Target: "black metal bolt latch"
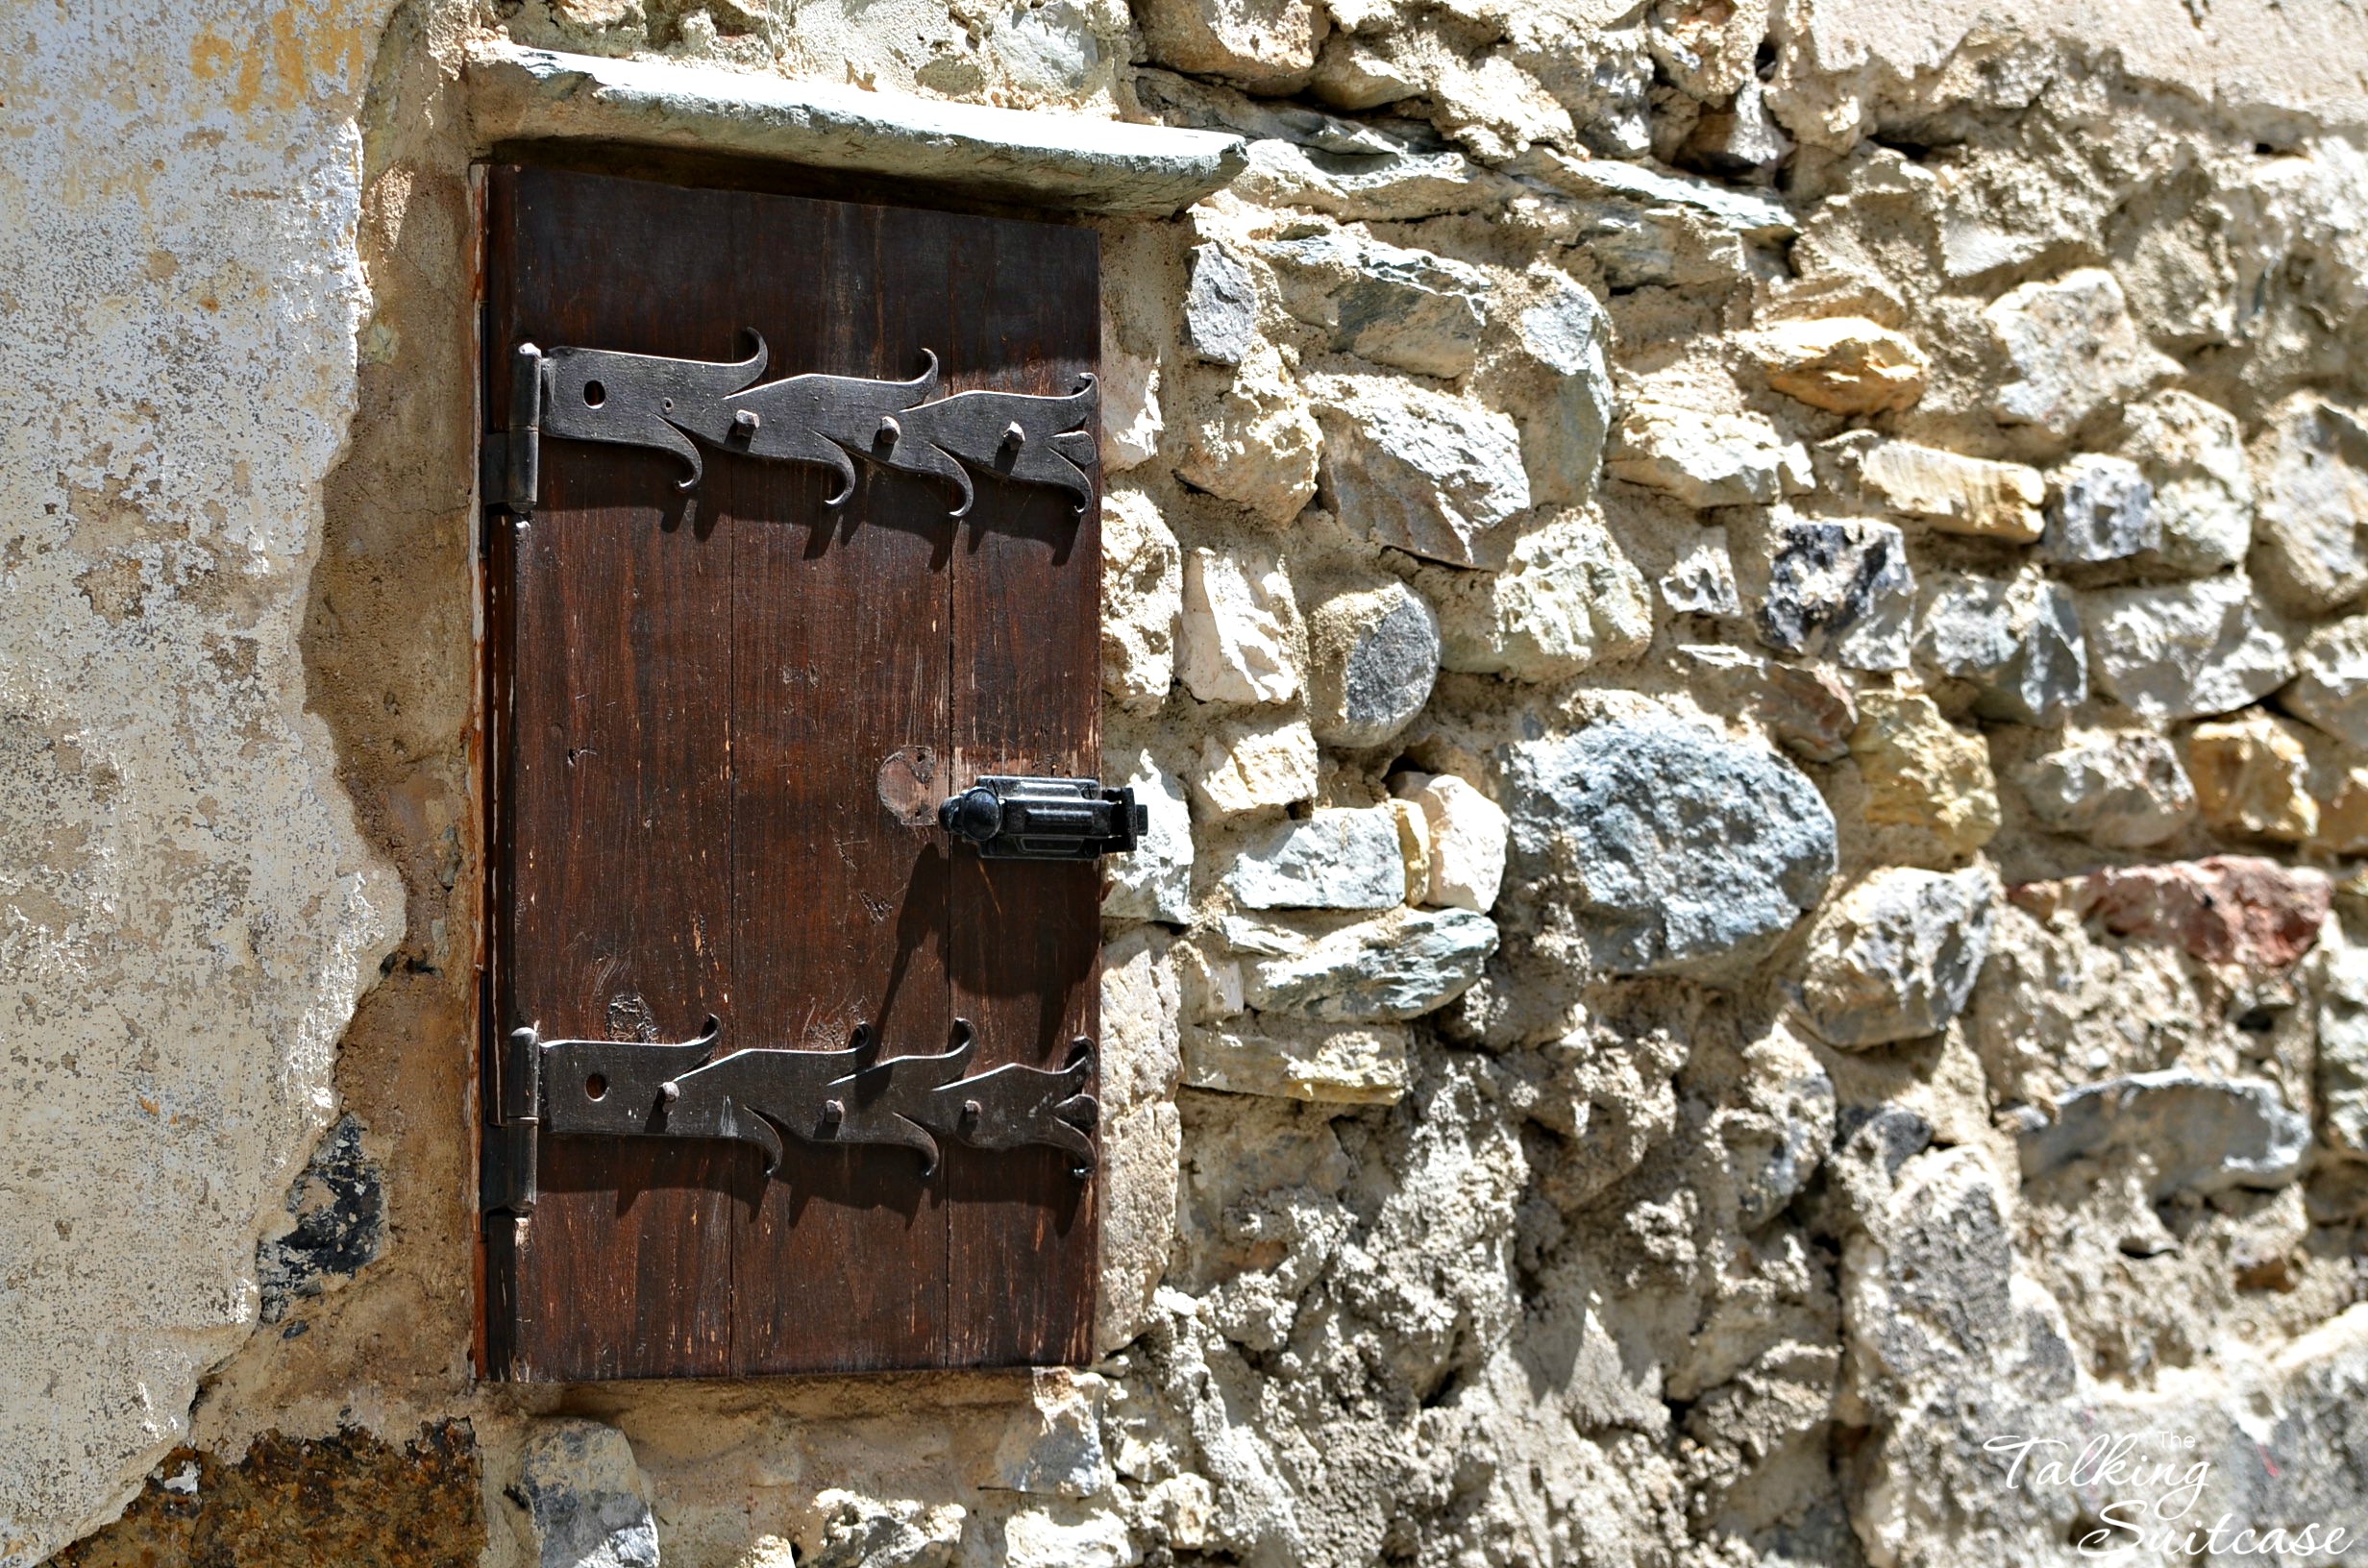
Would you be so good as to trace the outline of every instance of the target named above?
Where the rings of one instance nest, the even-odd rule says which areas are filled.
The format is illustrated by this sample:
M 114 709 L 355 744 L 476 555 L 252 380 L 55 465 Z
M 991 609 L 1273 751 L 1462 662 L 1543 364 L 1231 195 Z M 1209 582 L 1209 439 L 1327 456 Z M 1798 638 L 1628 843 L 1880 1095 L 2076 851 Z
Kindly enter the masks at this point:
M 963 793 L 946 799 L 937 812 L 940 825 L 953 837 L 974 845 L 983 858 L 1048 860 L 1088 860 L 1135 850 L 1147 826 L 1147 806 L 1137 803 L 1131 787 L 1105 789 L 1098 780 L 993 775 L 982 777 Z

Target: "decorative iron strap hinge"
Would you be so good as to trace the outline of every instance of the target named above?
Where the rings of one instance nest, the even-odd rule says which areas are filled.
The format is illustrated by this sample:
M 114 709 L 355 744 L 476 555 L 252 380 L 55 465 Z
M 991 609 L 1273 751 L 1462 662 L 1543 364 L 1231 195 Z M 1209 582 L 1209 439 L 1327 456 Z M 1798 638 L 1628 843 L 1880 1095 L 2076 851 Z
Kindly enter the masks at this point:
M 844 1050 L 760 1048 L 717 1054 L 722 1025 L 712 1017 L 699 1038 L 678 1043 L 542 1039 L 531 1026 L 511 1031 L 509 1060 L 532 1086 L 535 1131 L 555 1135 L 718 1139 L 750 1143 L 761 1151 L 769 1177 L 781 1164 L 785 1134 L 814 1144 L 894 1144 L 916 1151 L 925 1177 L 936 1172 L 944 1138 L 991 1152 L 1045 1144 L 1071 1155 L 1073 1174 L 1082 1177 L 1096 1168 L 1099 1104 L 1086 1090 L 1094 1074 L 1094 1044 L 1080 1036 L 1063 1068 L 1048 1070 L 1013 1064 L 968 1075 L 977 1043 L 972 1024 L 955 1020 L 950 1050 L 943 1054 L 875 1059 L 873 1025 L 859 1024 Z M 530 1174 L 525 1191 L 508 1193 L 507 1212 L 530 1213 L 534 1197 Z
M 974 845 L 982 858 L 1043 860 L 1088 860 L 1134 851 L 1147 827 L 1147 807 L 1137 803 L 1132 788 L 1106 789 L 1096 779 L 982 776 L 968 790 L 942 802 L 938 814 L 939 824 L 951 835 Z
M 704 469 L 698 443 L 756 457 L 820 465 L 836 470 L 841 484 L 826 504 L 842 505 L 853 492 L 855 454 L 886 468 L 943 478 L 960 496 L 952 516 L 966 516 L 975 496 L 970 469 L 1070 493 L 1079 512 L 1092 502 L 1098 392 L 1091 373 L 1066 397 L 973 390 L 937 399 L 938 357 L 925 349 L 925 370 L 914 380 L 899 381 L 807 373 L 755 385 L 769 359 L 764 339 L 751 330 L 755 351 L 742 361 L 713 362 L 572 347 L 543 351 L 530 342 L 513 349 L 508 429 L 485 435 L 481 450 L 481 491 L 486 502 L 528 517 L 538 501 L 540 441 L 543 435 L 667 451 L 689 464 L 682 490 L 697 484 Z

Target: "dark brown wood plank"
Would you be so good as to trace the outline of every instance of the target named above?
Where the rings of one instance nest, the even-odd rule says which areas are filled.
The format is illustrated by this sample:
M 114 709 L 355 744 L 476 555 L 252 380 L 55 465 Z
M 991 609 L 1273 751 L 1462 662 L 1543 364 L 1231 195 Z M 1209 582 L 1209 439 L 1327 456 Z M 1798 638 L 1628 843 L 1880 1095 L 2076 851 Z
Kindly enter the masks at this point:
M 1098 505 L 1078 516 L 1057 493 L 984 482 L 954 560 L 954 780 L 999 772 L 1094 777 L 1099 766 Z M 1082 1362 L 1090 1359 L 1098 1231 L 1097 1179 L 1073 1176 L 1066 1156 L 1044 1148 L 990 1155 L 961 1148 L 949 1153 L 946 1185 L 956 1215 L 950 1267 L 950 1362 L 959 1365 Z M 1073 1036 L 1098 1036 L 1099 870 L 1089 864 L 987 862 L 966 847 L 957 853 L 949 953 L 956 1011 L 979 1027 L 981 1066 L 1015 1061 L 1048 1067 L 1065 1062 Z M 975 219 L 977 233 L 950 256 L 948 363 L 962 367 L 969 384 L 1043 394 L 1067 393 L 1098 362 L 1098 246 L 1093 232 Z
M 824 504 L 837 478 L 820 468 L 730 460 L 718 467 L 719 500 L 741 531 L 736 595 L 736 949 L 741 1015 L 767 1044 L 840 1048 L 859 1023 L 875 1024 L 883 1056 L 944 1051 L 951 1019 L 943 951 L 949 896 L 948 855 L 936 827 L 900 821 L 882 799 L 882 765 L 900 755 L 933 775 L 949 747 L 948 569 L 954 533 L 942 486 L 867 467 L 841 510 Z M 828 1149 L 792 1142 L 780 1173 L 752 1189 L 736 1250 L 734 1372 L 863 1370 L 943 1365 L 949 1209 L 911 1150 L 876 1146 Z M 907 288 L 912 266 L 929 266 L 934 218 L 871 207 L 750 197 L 734 244 L 771 261 L 748 295 L 748 318 L 775 348 L 775 376 L 805 370 L 902 379 L 917 372 L 927 339 Z
M 512 694 L 502 824 L 509 909 L 496 1016 L 536 1023 L 547 1037 L 690 1039 L 712 1012 L 733 1029 L 728 948 L 731 894 L 729 755 L 730 539 L 701 526 L 663 454 L 555 442 L 544 446 L 543 504 L 529 528 L 512 533 L 510 671 Z M 720 1371 L 728 1358 L 732 1166 L 746 1156 L 720 1143 L 543 1138 L 538 1206 L 512 1256 L 513 1376 L 550 1381 Z M 587 342 L 636 348 L 668 337 L 673 311 L 629 260 L 657 247 L 650 214 L 530 172 L 495 171 L 490 217 L 492 344 Z M 506 375 L 497 377 L 494 406 L 506 406 Z
M 714 454 L 695 498 L 672 489 L 680 469 L 661 454 L 545 442 L 543 510 L 493 576 L 510 613 L 491 633 L 513 675 L 494 700 L 497 792 L 495 1013 L 560 1034 L 688 1036 L 714 1011 L 726 1046 L 838 1046 L 858 1020 L 880 1025 L 884 1055 L 939 1051 L 958 1006 L 980 1025 L 979 1069 L 1009 1060 L 1057 1066 L 1073 1034 L 1095 1032 L 1098 875 L 1091 867 L 956 864 L 936 831 L 900 820 L 881 792 L 882 763 L 903 757 L 908 809 L 982 772 L 1094 772 L 1098 757 L 1098 529 L 1057 495 L 983 480 L 970 528 L 948 524 L 951 495 L 936 481 L 867 468 L 847 507 L 826 509 L 825 471 Z M 1050 1150 L 983 1155 L 953 1146 L 933 1180 L 904 1149 L 829 1150 L 794 1142 L 770 1180 L 753 1150 L 732 1144 L 545 1138 L 542 1205 L 514 1244 L 487 1245 L 488 1360 L 503 1375 L 544 1378 L 710 1375 L 1084 1360 L 1096 1252 L 1093 1191 Z M 1069 390 L 1097 358 L 1098 258 L 1090 231 L 540 171 L 494 171 L 489 207 L 488 342 L 498 351 L 522 338 L 720 360 L 755 326 L 774 349 L 771 370 L 906 377 L 934 350 L 952 389 Z M 488 406 L 506 406 L 506 355 L 494 355 Z

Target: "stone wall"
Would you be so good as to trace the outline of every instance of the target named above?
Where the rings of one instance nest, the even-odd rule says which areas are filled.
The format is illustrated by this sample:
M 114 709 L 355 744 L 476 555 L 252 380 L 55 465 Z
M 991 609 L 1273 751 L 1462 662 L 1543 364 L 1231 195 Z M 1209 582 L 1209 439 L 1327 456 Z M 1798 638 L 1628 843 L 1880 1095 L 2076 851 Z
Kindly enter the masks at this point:
M 2368 1529 L 2368 30 L 2351 11 L 2257 3 L 1891 7 L 1875 0 L 553 0 L 149 5 L 28 21 L 0 66 L 4 456 L 6 1084 L 0 1106 L 0 1562 L 668 1564 L 1936 1564 L 2066 1561 L 2132 1498 L 2192 1526 Z M 472 793 L 472 163 L 504 135 L 469 65 L 505 43 L 1242 135 L 1246 167 L 1181 215 L 1105 216 L 1105 770 L 1152 800 L 1153 834 L 1105 901 L 1108 1200 L 1098 1364 L 1091 1371 L 521 1390 L 473 1383 L 468 1047 L 481 843 Z M 2193 1480 L 2050 1477 L 2042 1446 L 2134 1433 Z

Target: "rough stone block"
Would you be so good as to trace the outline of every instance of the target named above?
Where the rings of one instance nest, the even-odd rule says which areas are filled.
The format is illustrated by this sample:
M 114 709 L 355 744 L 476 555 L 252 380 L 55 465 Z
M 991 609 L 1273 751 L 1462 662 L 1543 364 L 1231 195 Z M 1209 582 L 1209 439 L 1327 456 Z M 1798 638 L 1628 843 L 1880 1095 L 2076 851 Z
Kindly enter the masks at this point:
M 2142 730 L 2067 735 L 2064 745 L 2029 760 L 2014 775 L 2034 815 L 2049 828 L 2084 837 L 2110 848 L 2139 848 L 2168 840 L 2196 817 L 2197 797 L 2175 746 L 2165 738 Z
M 1245 261 L 1222 243 L 1210 241 L 1193 248 L 1184 315 L 1186 343 L 1204 360 L 1239 367 L 1248 355 L 1256 338 L 1257 290 L 1253 277 Z
M 2051 475 L 2048 519 L 2038 553 L 2058 563 L 2084 564 L 2125 559 L 2158 548 L 2161 530 L 2153 511 L 2153 488 L 2138 466 L 2128 459 L 2094 453 L 2078 453 Z
M 2331 910 L 2331 887 L 2326 872 L 2247 856 L 2214 856 L 2198 861 L 2106 869 L 2070 880 L 2026 883 L 2010 890 L 2010 901 L 2044 920 L 2060 913 L 2096 920 L 2112 935 L 2166 943 L 2200 961 L 2266 974 L 2287 968 L 2315 944 Z
M 1494 905 L 1505 870 L 1509 825 L 1506 812 L 1471 784 L 1452 774 L 1431 775 L 1408 773 L 1392 780 L 1398 798 L 1418 808 L 1426 828 L 1429 856 L 1427 882 L 1418 900 L 1430 906 L 1487 911 Z
M 1978 690 L 1973 710 L 1982 717 L 2033 725 L 2050 724 L 2087 697 L 2087 656 L 2075 599 L 2068 589 L 2029 572 L 2010 579 L 1952 574 L 1934 580 L 1924 600 L 1916 631 L 1915 651 L 1918 662 L 1943 674 L 1972 682 Z
M 1816 902 L 1837 867 L 1834 816 L 1808 778 L 1770 749 L 1736 743 L 1675 718 L 1649 717 L 1594 723 L 1570 739 L 1519 743 L 1507 751 L 1507 801 L 1512 830 L 1511 874 L 1527 898 L 1568 896 L 1593 962 L 1614 973 L 1684 971 L 1757 956 L 1771 947 Z
M 1203 740 L 1192 782 L 1196 797 L 1205 809 L 1221 816 L 1287 806 L 1313 797 L 1319 784 L 1319 749 L 1304 720 L 1283 720 L 1263 724 L 1231 724 Z
M 1133 490 L 1106 493 L 1102 505 L 1102 682 L 1105 693 L 1130 707 L 1154 708 L 1165 701 L 1172 685 L 1177 623 L 1181 606 L 1181 555 L 1176 541 L 1150 498 Z
M 1488 918 L 1464 910 L 1400 911 L 1346 923 L 1312 918 L 1292 925 L 1236 918 L 1223 923 L 1224 938 L 1243 958 L 1243 995 L 1250 1009 L 1287 1017 L 1347 1022 L 1404 1021 L 1435 1010 L 1473 984 L 1497 943 L 1497 929 Z
M 2368 1161 L 2368 949 L 2345 946 L 2330 954 L 2318 1007 L 2318 1062 L 2315 1087 L 2327 1143 L 2356 1161 Z
M 1231 383 L 1213 398 L 1195 397 L 1180 415 L 1182 438 L 1174 472 L 1187 485 L 1242 506 L 1270 525 L 1290 522 L 1314 499 L 1323 435 L 1273 346 L 1261 340 L 1251 349 Z
M 1128 752 L 1114 747 L 1105 754 L 1105 777 L 1134 789 L 1137 800 L 1147 809 L 1148 824 L 1133 853 L 1104 862 L 1106 882 L 1102 910 L 1105 919 L 1157 920 L 1172 924 L 1188 923 L 1191 910 L 1191 876 L 1195 856 L 1189 802 L 1183 783 L 1162 767 L 1147 747 Z
M 344 1283 L 380 1256 L 386 1241 L 387 1212 L 383 1170 L 362 1148 L 362 1124 L 350 1114 L 339 1118 L 322 1139 L 285 1203 L 293 1223 L 286 1235 L 259 1244 L 256 1264 L 261 1322 L 281 1323 L 299 1299 L 316 1297 Z
M 1587 512 L 1561 513 L 1515 542 L 1502 571 L 1491 573 L 1424 570 L 1417 579 L 1441 615 L 1443 667 L 1455 672 L 1502 674 L 1532 683 L 1556 680 L 1642 652 L 1650 643 L 1654 624 L 1645 580 L 1600 522 Z
M 2294 659 L 2284 633 L 2255 603 L 2248 580 L 2238 574 L 2170 585 L 2104 589 L 2082 595 L 2081 613 L 2088 637 L 2091 670 L 2099 689 L 2148 720 L 2172 720 L 2211 716 L 2247 706 L 2284 683 L 2294 674 Z
M 2017 1134 L 2024 1180 L 2036 1181 L 2079 1160 L 2134 1153 L 2150 1166 L 2150 1194 L 2158 1202 L 2183 1188 L 2208 1195 L 2235 1188 L 2273 1188 L 2295 1179 L 2310 1144 L 2309 1118 L 2286 1107 L 2273 1083 L 2256 1079 L 2214 1080 L 2179 1069 L 2131 1075 L 2075 1089 L 2060 1097 L 2053 1118 L 2034 1115 Z
M 1356 747 L 1378 746 L 1397 735 L 1427 702 L 1440 667 L 1442 648 L 1438 618 L 1425 600 L 1409 587 L 1394 582 L 1377 588 L 1338 594 L 1320 604 L 1307 616 L 1310 722 L 1319 740 L 1330 745 Z
M 2004 421 L 2034 425 L 2055 436 L 2068 440 L 2089 414 L 2109 403 L 2124 401 L 2181 372 L 2179 364 L 2147 343 L 2131 318 L 2122 287 L 2109 272 L 2094 267 L 2079 269 L 2056 280 L 2019 284 L 1986 308 L 1984 315 L 2012 374 L 1994 396 L 1993 410 Z
M 1738 618 L 1743 612 L 1726 527 L 1714 526 L 1706 527 L 1687 543 L 1668 573 L 1660 578 L 1657 585 L 1665 605 L 1674 613 L 1701 614 L 1723 619 Z
M 1783 441 L 1769 422 L 1756 415 L 1710 414 L 1661 403 L 1639 402 L 1622 417 L 1608 463 L 1609 472 L 1617 478 L 1665 493 L 1689 506 L 1768 505 L 1811 488 L 1814 478 L 1805 447 Z
M 1532 500 L 1517 429 L 1509 419 L 1465 398 L 1382 378 L 1330 376 L 1311 380 L 1311 391 L 1325 438 L 1324 489 L 1343 521 L 1376 543 L 1447 564 L 1467 567 L 1501 564 L 1504 547 L 1492 537 L 1499 526 L 1529 507 Z
M 1901 532 L 1892 525 L 1863 520 L 1807 520 L 1780 514 L 1770 519 L 1761 541 L 1765 555 L 1764 586 L 1753 623 L 1762 643 L 1781 652 L 1827 656 L 1849 668 L 1884 671 L 1907 667 L 1917 591 Z
M 1390 245 L 1345 233 L 1332 233 L 1263 244 L 1259 251 L 1277 270 L 1285 308 L 1301 321 L 1327 330 L 1332 348 L 1391 367 L 1440 378 L 1461 377 L 1474 365 L 1485 319 L 1483 304 L 1492 283 L 1481 269 L 1423 251 Z
M 2310 792 L 2310 762 L 2298 727 L 2265 713 L 2252 712 L 2231 722 L 2199 724 L 2187 738 L 2187 768 L 2204 819 L 2219 831 L 2298 843 L 2317 835 L 2320 810 Z
M 1255 550 L 1215 551 L 1199 547 L 1184 557 L 1177 674 L 1194 696 L 1202 700 L 1252 705 L 1287 701 L 1299 693 L 1299 648 L 1305 639 L 1291 583 L 1278 556 Z
M 1921 830 L 1943 857 L 1968 857 L 1994 837 L 2001 821 L 1987 747 L 1981 738 L 1950 724 L 1928 696 L 1915 692 L 1869 691 L 1859 694 L 1860 722 L 1849 742 L 1866 789 L 1864 818 L 1870 824 Z
M 1910 407 L 1922 396 L 1929 373 L 1929 363 L 1911 338 L 1865 319 L 1848 316 L 1779 323 L 1746 339 L 1745 346 L 1774 389 L 1819 409 L 1847 414 L 1873 414 Z
M 647 1485 L 625 1434 L 614 1428 L 592 1420 L 562 1418 L 536 1422 L 524 1444 L 519 1489 L 526 1501 L 537 1568 L 659 1568 L 659 1543 Z
M 1810 1027 L 1831 1045 L 1857 1050 L 1935 1034 L 1964 1009 L 1987 954 L 1997 886 L 1986 871 L 1974 869 L 1950 875 L 1913 869 L 1893 869 L 1873 873 L 1823 909 L 1811 930 L 1800 996 Z
M 2286 609 L 2296 614 L 2323 614 L 2368 591 L 2368 429 L 2356 414 L 2309 394 L 2299 394 L 2275 408 L 2253 447 L 2253 470 L 2257 496 L 2251 566 L 2264 588 Z
M 1256 91 L 1292 92 L 1306 85 L 1327 28 L 1324 8 L 1308 0 L 1138 0 L 1132 11 L 1149 59 L 1180 72 L 1214 77 Z
M 2125 408 L 2120 454 L 2135 461 L 2154 490 L 2153 512 L 2160 536 L 2147 563 L 2183 575 L 2208 576 L 2243 562 L 2252 538 L 2255 492 L 2236 416 L 2188 392 L 2171 388 Z
M 1845 467 L 1853 466 L 1864 490 L 1878 503 L 1895 513 L 1919 520 L 1938 531 L 2013 543 L 2028 543 L 2039 539 L 2045 524 L 2040 509 L 2047 489 L 2041 472 L 2024 465 L 1991 461 L 1902 441 L 1845 438 L 1823 449 Z
M 1243 845 L 1225 881 L 1236 902 L 1248 909 L 1382 910 L 1407 902 L 1405 869 L 1394 814 L 1379 807 L 1365 809 L 1320 808 L 1308 818 L 1270 825 L 1251 835 Z
M 1411 1079 L 1409 1037 L 1405 1026 L 1383 1023 L 1351 1027 L 1298 1023 L 1280 1017 L 1254 1019 L 1246 1029 L 1194 1030 L 1185 1041 L 1185 1083 L 1197 1089 L 1333 1104 L 1390 1104 L 1401 1099 Z
M 2287 709 L 2321 731 L 2355 747 L 2368 750 L 2368 616 L 2355 616 L 2315 628 L 2296 650 L 2296 677 L 2281 696 L 2280 702 Z

